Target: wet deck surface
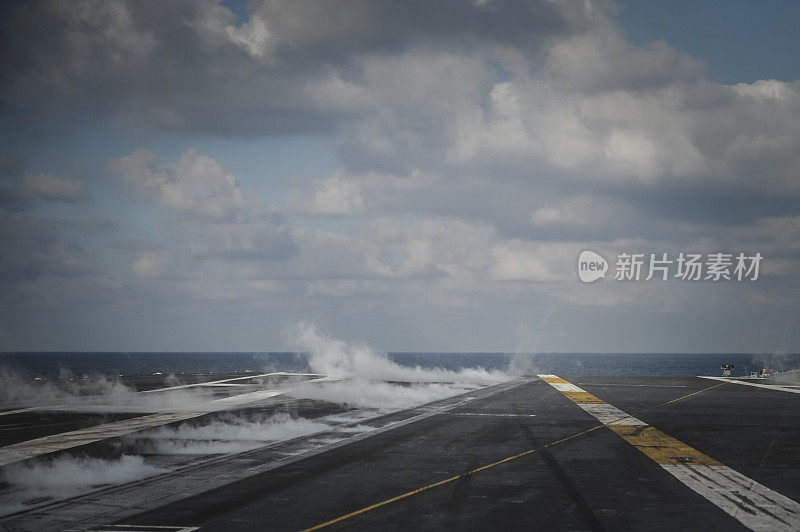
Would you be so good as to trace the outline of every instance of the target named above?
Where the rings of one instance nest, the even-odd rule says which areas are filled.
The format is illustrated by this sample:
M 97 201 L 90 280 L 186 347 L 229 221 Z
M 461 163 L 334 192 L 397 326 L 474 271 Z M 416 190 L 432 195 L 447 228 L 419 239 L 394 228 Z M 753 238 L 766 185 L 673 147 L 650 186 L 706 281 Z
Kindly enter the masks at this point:
M 70 508 L 89 507 L 81 498 L 53 507 L 0 520 L 4 529 L 90 529 L 94 524 L 198 527 L 202 530 L 299 530 L 328 523 L 329 528 L 398 530 L 421 529 L 670 530 L 680 529 L 743 530 L 747 527 L 667 471 L 661 465 L 594 418 L 563 393 L 538 377 L 529 378 L 370 421 L 377 430 L 304 455 L 300 447 L 294 459 L 281 461 L 300 440 L 283 443 L 269 450 L 215 462 L 214 468 L 235 471 L 227 481 L 210 482 L 202 464 L 185 473 L 173 475 L 166 493 L 133 508 L 114 508 L 114 500 L 131 499 L 136 493 L 132 487 L 123 496 L 97 493 L 91 503 L 108 505 L 91 520 L 70 524 Z M 800 395 L 691 377 L 593 377 L 565 375 L 559 377 L 782 496 L 800 500 Z M 789 529 L 800 529 L 800 515 L 786 523 Z M 160 484 L 143 482 L 138 491 L 154 490 Z M 18 422 L 17 414 L 0 419 L 4 423 Z M 330 406 L 322 406 L 316 414 L 324 415 Z M 186 488 L 182 495 L 175 495 L 178 485 Z

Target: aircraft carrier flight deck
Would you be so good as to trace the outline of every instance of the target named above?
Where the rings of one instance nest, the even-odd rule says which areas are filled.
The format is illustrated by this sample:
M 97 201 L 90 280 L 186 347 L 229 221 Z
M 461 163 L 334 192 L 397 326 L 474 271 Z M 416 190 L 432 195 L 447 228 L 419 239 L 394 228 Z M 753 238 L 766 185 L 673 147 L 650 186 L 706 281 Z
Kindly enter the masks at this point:
M 800 530 L 800 387 L 768 379 L 547 375 L 527 375 L 504 382 L 473 388 L 454 396 L 387 413 L 345 406 L 325 400 L 298 398 L 283 390 L 325 383 L 326 376 L 307 374 L 232 375 L 183 375 L 177 384 L 159 376 L 124 378 L 140 394 L 169 389 L 205 389 L 207 402 L 203 408 L 178 407 L 159 411 L 145 404 L 119 411 L 98 403 L 76 408 L 59 404 L 0 410 L 0 508 L 0 531 L 92 530 L 160 531 L 313 530 Z M 133 455 L 150 475 L 92 486 L 77 493 L 38 495 L 15 486 L 9 479 L 64 457 L 113 461 Z M 155 435 L 173 434 L 185 426 L 197 431 L 231 419 L 302 419 L 306 431 L 267 442 L 214 446 L 214 437 L 197 437 L 211 444 L 169 453 Z

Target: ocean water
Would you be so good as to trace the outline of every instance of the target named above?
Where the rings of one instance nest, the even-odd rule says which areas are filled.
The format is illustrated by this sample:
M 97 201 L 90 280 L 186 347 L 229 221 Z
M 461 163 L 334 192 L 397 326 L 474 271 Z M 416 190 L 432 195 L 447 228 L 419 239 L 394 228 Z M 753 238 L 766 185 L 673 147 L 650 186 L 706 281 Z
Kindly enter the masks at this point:
M 386 355 L 399 364 L 407 366 L 437 367 L 456 370 L 467 367 L 481 367 L 488 370 L 505 370 L 514 356 L 526 361 L 529 373 L 548 373 L 568 375 L 666 375 L 678 376 L 701 375 L 720 375 L 720 364 L 736 364 L 731 376 L 743 375 L 765 368 L 781 371 L 800 368 L 800 354 L 729 354 L 623 353 L 619 354 L 597 353 L 553 353 L 518 355 L 502 353 L 390 353 Z M 25 352 L 21 353 L 0 353 L 0 378 L 52 378 L 89 375 L 143 375 L 155 373 L 225 373 L 249 370 L 256 372 L 267 371 L 308 371 L 305 355 L 292 353 L 194 352 L 188 353 L 162 352 Z

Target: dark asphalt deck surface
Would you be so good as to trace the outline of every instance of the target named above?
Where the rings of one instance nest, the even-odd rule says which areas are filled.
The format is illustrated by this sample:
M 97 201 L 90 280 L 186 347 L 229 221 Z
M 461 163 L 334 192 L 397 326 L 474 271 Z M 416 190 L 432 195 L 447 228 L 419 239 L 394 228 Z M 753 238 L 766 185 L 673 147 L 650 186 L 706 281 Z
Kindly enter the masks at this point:
M 597 426 L 597 421 L 548 384 L 535 378 L 530 383 L 488 398 L 478 399 L 455 409 L 127 519 L 124 524 L 200 526 L 202 530 L 301 530 L 533 448 L 536 452 L 379 507 L 337 523 L 329 528 L 397 530 L 433 529 L 650 530 L 739 530 L 744 526 L 674 478 L 646 456 L 605 427 L 544 449 L 545 445 Z M 563 377 L 594 395 L 792 499 L 800 501 L 800 395 L 727 384 L 667 405 L 663 403 L 720 383 L 698 378 L 656 377 Z

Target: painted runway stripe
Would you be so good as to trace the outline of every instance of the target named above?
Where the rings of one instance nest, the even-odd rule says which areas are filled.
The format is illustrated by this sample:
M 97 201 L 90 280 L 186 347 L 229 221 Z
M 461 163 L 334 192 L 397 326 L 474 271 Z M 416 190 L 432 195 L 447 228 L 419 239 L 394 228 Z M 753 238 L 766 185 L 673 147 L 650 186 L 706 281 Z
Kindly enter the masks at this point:
M 110 438 L 121 436 L 142 430 L 197 417 L 204 414 L 195 412 L 185 412 L 183 413 L 163 413 L 129 419 L 39 438 L 10 445 L 0 448 L 0 466 L 50 453 L 96 442 Z
M 202 416 L 208 413 L 255 402 L 280 395 L 289 391 L 281 390 L 264 390 L 227 397 L 199 405 L 191 411 L 164 412 L 103 424 L 29 440 L 0 448 L 0 466 L 54 452 L 68 449 L 161 426 Z
M 562 393 L 638 450 L 650 458 L 688 487 L 705 498 L 752 530 L 800 530 L 800 504 L 768 488 L 724 465 L 718 461 L 586 392 L 581 389 L 582 393 L 571 391 Z M 539 375 L 542 379 L 558 389 L 568 382 L 554 375 Z
M 709 376 L 700 376 L 700 378 L 721 381 L 729 383 L 761 388 L 792 393 L 800 393 L 800 389 L 795 388 L 790 385 L 785 386 L 759 383 L 740 380 L 729 378 Z
M 308 532 L 324 528 L 341 522 L 416 495 L 424 493 L 432 489 L 450 484 L 480 472 L 497 467 L 533 454 L 544 449 L 550 448 L 589 434 L 605 427 L 607 425 L 597 425 L 544 445 L 539 448 L 530 449 L 465 472 L 459 475 L 438 481 L 381 501 L 307 528 L 301 532 Z M 652 407 L 647 411 L 665 406 L 699 394 L 722 385 L 718 384 L 676 398 Z M 554 375 L 540 375 L 541 378 L 551 378 L 566 382 Z
M 19 409 L 11 410 L 0 411 L 0 416 L 8 415 L 12 415 L 20 413 L 23 413 L 35 410 L 35 408 L 23 408 Z
M 165 412 L 108 423 L 20 442 L 0 448 L 0 466 L 54 452 L 68 449 L 173 423 L 199 417 L 211 412 L 227 409 L 232 406 L 239 406 L 280 395 L 286 391 L 265 390 L 216 400 L 199 406 L 198 411 Z
M 0 466 L 55 452 L 73 448 L 177 422 L 199 417 L 209 413 L 228 409 L 253 403 L 288 393 L 294 390 L 289 388 L 281 390 L 263 390 L 226 397 L 198 405 L 190 411 L 163 412 L 89 427 L 47 436 L 0 447 Z M 299 387 L 314 383 L 336 382 L 343 379 L 337 376 L 327 376 L 300 382 Z
M 220 380 L 180 385 L 162 388 L 157 388 L 140 392 L 144 394 L 161 392 L 198 387 L 204 387 L 232 383 L 238 381 L 256 379 L 273 376 L 303 376 L 320 377 L 316 374 L 300 373 L 274 372 L 273 373 L 257 374 L 250 374 L 239 377 L 228 378 Z
M 322 376 L 318 374 L 302 373 L 275 372 L 262 374 L 251 374 L 243 376 L 213 381 L 189 384 L 139 391 L 138 394 L 150 394 L 158 392 L 168 392 L 180 389 L 225 387 L 231 388 L 242 387 L 252 387 L 252 384 L 243 384 L 233 382 L 244 380 L 275 376 L 314 377 L 296 384 L 302 384 L 342 380 L 339 376 Z M 110 413 L 128 412 L 133 413 L 152 413 L 154 408 L 144 405 L 116 405 L 90 404 L 86 403 L 71 405 L 48 405 L 0 411 L 0 416 L 39 411 L 45 412 Z M 273 396 L 258 390 L 252 396 L 254 401 Z M 232 396 L 246 398 L 245 393 Z M 235 405 L 238 401 L 232 398 L 229 402 Z M 173 410 L 178 413 L 183 410 Z M 226 404 L 222 400 L 219 404 Z

